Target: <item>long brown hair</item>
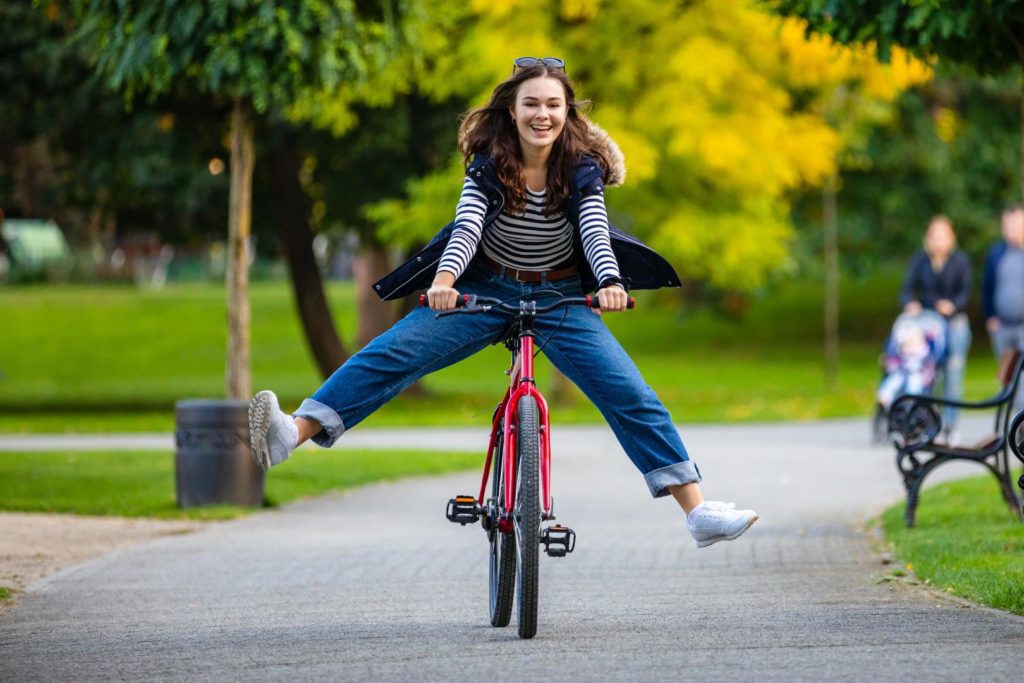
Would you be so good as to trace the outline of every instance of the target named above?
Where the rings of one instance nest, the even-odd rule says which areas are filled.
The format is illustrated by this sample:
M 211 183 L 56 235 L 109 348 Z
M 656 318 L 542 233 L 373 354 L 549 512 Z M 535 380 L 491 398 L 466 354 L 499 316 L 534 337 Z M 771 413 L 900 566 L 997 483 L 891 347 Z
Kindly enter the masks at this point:
M 526 185 L 523 176 L 523 160 L 518 129 L 510 114 L 514 107 L 519 87 L 527 80 L 538 77 L 548 77 L 560 81 L 565 92 L 566 108 L 565 123 L 559 136 L 554 142 L 548 162 L 546 184 L 548 199 L 545 211 L 549 214 L 558 211 L 569 196 L 574 167 L 582 156 L 595 153 L 588 147 L 589 123 L 584 115 L 590 101 L 577 101 L 571 82 L 563 71 L 552 70 L 542 63 L 520 69 L 495 88 L 487 104 L 470 110 L 462 116 L 459 131 L 459 146 L 467 166 L 475 154 L 486 153 L 494 158 L 500 182 L 504 187 L 506 209 L 516 213 L 523 213 L 526 203 Z M 607 170 L 607 160 L 598 157 L 597 161 Z

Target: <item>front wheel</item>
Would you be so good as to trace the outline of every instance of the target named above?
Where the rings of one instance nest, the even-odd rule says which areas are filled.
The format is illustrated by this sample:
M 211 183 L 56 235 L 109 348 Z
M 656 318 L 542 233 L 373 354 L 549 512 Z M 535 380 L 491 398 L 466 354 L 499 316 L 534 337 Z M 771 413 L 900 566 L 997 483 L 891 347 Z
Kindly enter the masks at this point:
M 489 561 L 489 608 L 491 625 L 497 627 L 505 627 L 510 623 L 512 610 L 516 568 L 516 539 L 514 533 L 505 533 L 500 530 L 497 523 L 504 499 L 503 464 L 503 444 L 500 437 L 495 449 L 492 473 L 491 500 L 489 513 L 490 521 L 488 536 L 490 542 Z
M 534 397 L 527 395 L 519 399 L 516 438 L 518 460 L 516 464 L 516 495 L 514 515 L 514 524 L 516 540 L 516 586 L 518 613 L 518 633 L 521 638 L 533 638 L 537 629 L 539 581 L 540 525 L 541 519 L 539 481 L 540 440 L 537 403 Z

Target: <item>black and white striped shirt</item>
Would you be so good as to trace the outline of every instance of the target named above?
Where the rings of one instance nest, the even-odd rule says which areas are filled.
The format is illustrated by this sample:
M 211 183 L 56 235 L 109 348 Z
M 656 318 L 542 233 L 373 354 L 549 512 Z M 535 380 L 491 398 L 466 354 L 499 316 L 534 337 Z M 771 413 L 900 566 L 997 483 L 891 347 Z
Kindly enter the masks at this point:
M 487 198 L 474 181 L 467 176 L 457 208 L 453 232 L 439 263 L 438 270 L 453 273 L 457 279 L 463 272 L 479 246 L 485 255 L 505 266 L 521 270 L 542 271 L 565 267 L 573 263 L 573 226 L 561 211 L 545 217 L 547 191 L 537 192 L 527 189 L 525 212 L 519 216 L 503 210 L 484 234 L 483 223 L 487 209 Z M 580 233 L 584 254 L 598 282 L 619 277 L 618 265 L 610 243 L 607 215 L 602 194 L 594 194 L 583 198 L 580 208 Z

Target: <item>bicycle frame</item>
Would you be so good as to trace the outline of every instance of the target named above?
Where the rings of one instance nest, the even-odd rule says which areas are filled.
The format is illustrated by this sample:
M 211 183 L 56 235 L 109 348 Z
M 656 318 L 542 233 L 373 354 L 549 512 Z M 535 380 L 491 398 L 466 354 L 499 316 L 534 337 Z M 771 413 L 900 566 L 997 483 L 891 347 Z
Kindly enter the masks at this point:
M 491 435 L 478 498 L 478 505 L 484 506 L 487 484 L 497 443 L 500 424 L 504 455 L 502 462 L 504 482 L 515 482 L 516 454 L 516 439 L 515 426 L 517 422 L 519 399 L 526 395 L 532 396 L 537 400 L 540 422 L 540 470 L 543 519 L 552 519 L 550 426 L 548 406 L 545 399 L 536 386 L 534 375 L 534 338 L 531 332 L 521 332 L 519 336 L 519 350 L 513 352 L 510 370 L 511 379 L 510 386 L 494 414 Z M 511 531 L 510 513 L 515 503 L 515 486 L 505 486 L 504 497 L 504 509 L 507 515 L 498 521 L 501 531 Z
M 503 481 L 510 483 L 515 482 L 517 459 L 517 437 L 515 429 L 517 423 L 519 399 L 528 395 L 536 399 L 539 415 L 541 508 L 542 520 L 553 520 L 551 486 L 551 457 L 549 412 L 547 402 L 536 386 L 534 375 L 534 315 L 550 311 L 560 305 L 584 305 L 594 309 L 596 301 L 592 296 L 563 298 L 552 305 L 538 307 L 535 301 L 519 303 L 518 308 L 506 305 L 504 301 L 464 294 L 456 303 L 456 308 L 438 313 L 438 317 L 458 313 L 461 307 L 475 306 L 479 300 L 485 304 L 471 312 L 482 312 L 496 307 L 520 315 L 520 322 L 515 340 L 506 342 L 512 353 L 512 363 L 508 372 L 511 378 L 510 385 L 494 414 L 490 439 L 479 493 L 476 501 L 479 508 L 485 508 L 487 486 L 501 425 Z M 504 532 L 512 532 L 511 512 L 515 504 L 515 486 L 507 485 L 504 492 L 504 514 L 497 520 L 498 528 Z M 427 296 L 420 295 L 420 306 L 427 306 Z M 635 300 L 630 297 L 626 308 L 634 308 Z

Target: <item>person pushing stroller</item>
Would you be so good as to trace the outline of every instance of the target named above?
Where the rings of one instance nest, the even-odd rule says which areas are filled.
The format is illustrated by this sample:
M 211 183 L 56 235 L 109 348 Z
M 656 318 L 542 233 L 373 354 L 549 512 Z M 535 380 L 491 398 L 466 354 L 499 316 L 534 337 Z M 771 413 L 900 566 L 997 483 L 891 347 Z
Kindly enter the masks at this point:
M 971 341 L 970 325 L 965 312 L 971 295 L 971 268 L 969 258 L 958 248 L 952 220 L 945 215 L 936 215 L 929 222 L 923 241 L 923 248 L 911 258 L 900 296 L 904 312 L 910 314 L 928 311 L 938 313 L 946 321 L 945 353 L 936 366 L 943 378 L 943 399 L 956 401 L 962 399 L 966 360 Z M 945 406 L 942 414 L 943 436 L 951 446 L 959 442 L 958 411 L 953 406 Z

